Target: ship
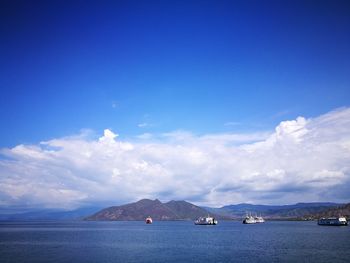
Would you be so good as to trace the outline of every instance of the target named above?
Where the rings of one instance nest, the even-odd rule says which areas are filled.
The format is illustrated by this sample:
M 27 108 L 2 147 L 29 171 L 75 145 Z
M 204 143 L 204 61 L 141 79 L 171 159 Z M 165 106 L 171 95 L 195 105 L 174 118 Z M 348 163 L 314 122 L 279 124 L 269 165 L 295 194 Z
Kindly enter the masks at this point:
M 255 218 L 252 216 L 247 214 L 244 220 L 243 219 L 243 224 L 253 224 L 257 223 Z
M 218 221 L 215 218 L 211 217 L 209 215 L 206 217 L 200 217 L 193 223 L 196 225 L 217 225 Z
M 256 223 L 264 223 L 265 221 L 262 216 L 256 216 L 255 219 Z
M 318 221 L 318 225 L 333 226 L 344 226 L 348 225 L 348 223 L 345 217 L 341 216 L 339 217 L 334 217 L 324 218 L 320 218 Z
M 146 224 L 152 224 L 153 222 L 152 218 L 150 216 L 145 219 Z

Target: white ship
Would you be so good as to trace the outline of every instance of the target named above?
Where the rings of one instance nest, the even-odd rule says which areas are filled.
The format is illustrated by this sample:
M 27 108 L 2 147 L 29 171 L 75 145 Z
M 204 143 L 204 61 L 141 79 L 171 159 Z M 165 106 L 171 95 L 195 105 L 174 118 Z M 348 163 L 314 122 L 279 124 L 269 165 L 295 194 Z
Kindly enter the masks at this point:
M 263 223 L 266 221 L 262 218 L 264 217 L 258 216 L 256 216 L 255 219 L 256 223 Z
M 150 216 L 145 219 L 146 224 L 152 224 L 153 222 L 152 218 Z
M 257 223 L 255 218 L 252 216 L 247 214 L 244 220 L 243 219 L 243 224 L 253 224 Z
M 335 226 L 344 226 L 348 225 L 346 218 L 341 216 L 342 217 L 336 217 L 322 218 L 318 220 L 318 225 Z
M 211 217 L 209 215 L 206 217 L 200 217 L 193 223 L 196 225 L 217 225 L 218 221 L 215 218 Z

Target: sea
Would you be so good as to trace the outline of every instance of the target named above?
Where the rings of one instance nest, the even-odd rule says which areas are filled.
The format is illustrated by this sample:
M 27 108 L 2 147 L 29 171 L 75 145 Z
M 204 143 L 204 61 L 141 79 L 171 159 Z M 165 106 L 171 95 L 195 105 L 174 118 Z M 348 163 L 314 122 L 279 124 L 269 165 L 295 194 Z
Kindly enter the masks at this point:
M 350 226 L 339 227 L 319 226 L 313 221 L 294 222 L 288 221 L 270 221 L 260 224 L 246 225 L 236 221 L 221 221 L 215 226 L 194 225 L 192 221 L 161 221 L 148 225 L 140 221 L 116 222 L 66 221 L 50 221 L 40 222 L 29 221 L 25 222 L 0 222 L 0 263 L 21 262 L 72 262 L 77 263 L 98 262 L 123 263 L 132 262 L 136 263 L 147 262 L 153 263 L 160 262 L 206 262 L 318 262 L 350 262 Z

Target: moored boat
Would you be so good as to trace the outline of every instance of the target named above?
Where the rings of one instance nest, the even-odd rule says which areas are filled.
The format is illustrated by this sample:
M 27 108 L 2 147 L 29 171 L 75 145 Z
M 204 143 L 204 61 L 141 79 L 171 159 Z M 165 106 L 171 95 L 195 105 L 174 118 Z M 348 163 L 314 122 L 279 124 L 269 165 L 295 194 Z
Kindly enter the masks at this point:
M 324 218 L 320 218 L 318 221 L 318 225 L 333 226 L 344 226 L 348 225 L 348 223 L 345 217 L 341 216 L 339 217 L 334 217 Z
M 249 215 L 247 214 L 243 221 L 243 224 L 253 224 L 257 223 L 254 217 L 249 214 Z
M 147 217 L 145 221 L 147 225 L 148 224 L 152 224 L 153 222 L 152 218 L 150 217 L 151 216 Z
M 263 223 L 266 221 L 262 218 L 264 217 L 258 216 L 256 216 L 255 219 L 256 223 Z
M 218 221 L 214 218 L 209 216 L 205 217 L 200 217 L 193 223 L 196 225 L 217 225 Z

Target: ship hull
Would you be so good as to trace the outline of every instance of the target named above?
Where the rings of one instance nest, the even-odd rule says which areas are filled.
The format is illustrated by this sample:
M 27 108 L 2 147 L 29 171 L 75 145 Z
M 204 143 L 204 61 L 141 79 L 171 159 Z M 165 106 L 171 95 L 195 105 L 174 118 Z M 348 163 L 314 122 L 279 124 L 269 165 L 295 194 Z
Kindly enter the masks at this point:
M 339 219 L 335 218 L 326 218 L 324 219 L 319 219 L 318 221 L 318 225 L 325 226 L 347 226 L 348 224 L 349 223 L 345 220 L 346 221 L 340 221 Z
M 243 220 L 243 224 L 255 224 L 258 222 L 253 221 L 249 221 Z
M 215 223 L 198 223 L 196 222 L 193 224 L 198 225 L 217 225 L 217 223 L 213 222 Z

